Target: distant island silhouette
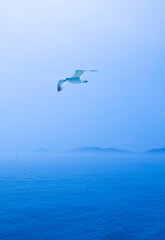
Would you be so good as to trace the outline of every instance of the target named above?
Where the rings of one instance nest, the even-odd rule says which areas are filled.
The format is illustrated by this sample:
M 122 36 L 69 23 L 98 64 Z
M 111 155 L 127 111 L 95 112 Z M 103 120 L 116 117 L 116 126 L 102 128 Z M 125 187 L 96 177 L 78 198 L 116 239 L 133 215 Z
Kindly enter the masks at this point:
M 70 151 L 73 152 L 84 152 L 88 153 L 86 152 L 90 153 L 94 152 L 101 153 L 129 153 L 131 152 L 123 149 L 112 148 L 108 148 L 92 147 L 83 147 L 81 148 L 77 148 Z
M 32 152 L 36 152 L 37 153 L 41 152 L 46 153 L 47 152 L 48 153 L 50 151 L 44 148 L 39 148 L 37 149 L 32 150 Z
M 146 152 L 149 153 L 160 153 L 165 154 L 165 148 L 161 148 L 157 149 L 152 149 Z
M 137 152 L 134 152 L 123 149 L 113 148 L 103 148 L 95 146 L 93 147 L 84 147 L 72 149 L 68 151 L 64 151 L 63 153 L 122 153 L 120 154 L 128 153 L 133 154 L 137 153 L 138 154 Z M 141 152 L 138 153 L 141 154 L 165 154 L 165 148 L 160 148 L 156 149 L 151 149 L 147 151 Z M 51 151 L 47 149 L 42 147 L 43 148 L 34 149 L 30 152 L 37 153 L 55 153 L 55 151 Z

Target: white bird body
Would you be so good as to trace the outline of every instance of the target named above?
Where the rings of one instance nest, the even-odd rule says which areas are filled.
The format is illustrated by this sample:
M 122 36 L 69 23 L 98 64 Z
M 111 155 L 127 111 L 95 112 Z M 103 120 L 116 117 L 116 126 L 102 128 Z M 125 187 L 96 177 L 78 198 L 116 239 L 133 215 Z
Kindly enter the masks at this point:
M 83 83 L 87 83 L 89 81 L 85 80 L 81 80 L 80 78 L 82 74 L 86 71 L 94 72 L 99 70 L 76 70 L 74 75 L 71 77 L 64 79 L 60 80 L 57 85 L 57 91 L 61 91 L 66 83 L 77 84 Z
M 78 77 L 76 78 L 70 77 L 72 78 L 67 78 L 65 79 L 69 82 L 68 83 L 74 84 L 78 84 L 84 82 L 79 78 Z

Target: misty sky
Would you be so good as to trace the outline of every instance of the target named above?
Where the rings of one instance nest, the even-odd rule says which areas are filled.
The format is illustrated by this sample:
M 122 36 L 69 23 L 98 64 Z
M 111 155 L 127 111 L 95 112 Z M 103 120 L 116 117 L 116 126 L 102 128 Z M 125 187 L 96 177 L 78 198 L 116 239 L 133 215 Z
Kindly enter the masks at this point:
M 53 150 L 65 150 L 78 147 L 91 146 L 124 148 L 135 151 L 141 151 L 153 148 L 165 147 L 165 24 L 165 0 L 85 0 L 81 1 L 73 0 L 31 0 L 27 1 L 17 0 L 7 0 L 0 3 L 0 111 L 0 151 L 29 151 L 39 147 L 43 147 Z M 88 84 L 76 85 L 67 85 L 60 94 L 55 90 L 58 80 L 72 75 L 76 69 L 99 69 L 97 73 L 85 73 L 82 79 L 89 79 Z

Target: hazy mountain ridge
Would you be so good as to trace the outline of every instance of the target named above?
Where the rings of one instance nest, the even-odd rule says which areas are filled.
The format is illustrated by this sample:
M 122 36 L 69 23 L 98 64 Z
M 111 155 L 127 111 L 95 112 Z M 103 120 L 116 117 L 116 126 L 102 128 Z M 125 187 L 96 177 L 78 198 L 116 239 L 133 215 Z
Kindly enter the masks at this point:
M 103 148 L 95 146 L 96 147 L 86 147 L 76 148 L 65 152 L 76 153 L 122 153 L 134 153 L 134 152 L 123 149 L 113 148 Z M 146 153 L 154 154 L 158 153 L 159 154 L 165 154 L 165 148 L 159 148 L 157 149 L 151 149 L 147 151 L 141 152 L 138 153 L 140 154 L 144 154 L 142 153 L 148 154 Z M 34 149 L 30 152 L 37 153 L 52 153 L 55 151 L 51 151 L 47 149 L 42 147 L 43 148 Z
M 165 154 L 165 148 L 159 148 L 157 149 L 152 149 L 146 152 L 147 153 L 161 153 Z
M 83 147 L 81 148 L 77 148 L 70 151 L 73 152 L 84 152 L 88 153 L 86 152 L 90 153 L 94 152 L 101 153 L 129 153 L 131 152 L 123 149 L 112 148 L 108 148 L 92 147 Z
M 37 148 L 39 149 L 35 149 L 31 151 L 35 153 L 41 153 L 39 152 L 46 153 L 51 152 L 47 149 L 45 148 Z

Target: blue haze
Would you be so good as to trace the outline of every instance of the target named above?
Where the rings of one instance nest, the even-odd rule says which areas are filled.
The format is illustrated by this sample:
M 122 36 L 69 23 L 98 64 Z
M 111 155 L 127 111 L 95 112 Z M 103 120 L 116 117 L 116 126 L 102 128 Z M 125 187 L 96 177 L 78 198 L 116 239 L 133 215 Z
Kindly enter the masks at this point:
M 120 155 L 112 151 L 103 152 L 102 148 L 115 148 L 133 151 L 141 151 L 165 147 L 165 73 L 164 68 L 165 54 L 165 0 L 85 0 L 81 1 L 73 0 L 46 0 L 31 0 L 27 1 L 17 0 L 5 0 L 0 3 L 0 159 L 0 239 L 5 240 L 109 240 L 165 240 L 165 185 L 165 164 L 163 150 L 155 151 L 143 155 L 139 154 L 124 153 Z M 71 76 L 76 69 L 99 69 L 97 73 L 85 73 L 82 79 L 88 79 L 89 83 L 76 86 L 69 84 L 59 94 L 56 89 L 58 80 Z M 80 151 L 60 153 L 66 150 L 82 147 L 92 147 L 100 153 L 86 151 L 83 155 Z M 53 150 L 47 152 L 43 149 Z
M 0 152 L 20 152 L 42 147 L 54 150 L 64 150 L 87 146 L 114 147 L 136 151 L 141 151 L 165 146 L 165 96 L 164 92 L 165 86 L 165 73 L 164 69 L 165 55 L 165 31 L 164 26 L 165 18 L 164 14 L 165 2 L 161 0 L 156 1 L 128 0 L 103 0 L 79 1 L 73 0 L 67 1 L 61 0 L 35 1 L 7 0 L 0 3 L 0 53 L 0 77 L 1 81 L 0 94 L 1 111 L 0 126 Z M 88 84 L 79 86 L 67 86 L 61 93 L 57 93 L 56 86 L 58 80 L 72 75 L 75 69 L 100 69 L 96 74 L 87 73 L 82 77 L 89 80 Z

